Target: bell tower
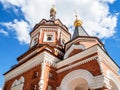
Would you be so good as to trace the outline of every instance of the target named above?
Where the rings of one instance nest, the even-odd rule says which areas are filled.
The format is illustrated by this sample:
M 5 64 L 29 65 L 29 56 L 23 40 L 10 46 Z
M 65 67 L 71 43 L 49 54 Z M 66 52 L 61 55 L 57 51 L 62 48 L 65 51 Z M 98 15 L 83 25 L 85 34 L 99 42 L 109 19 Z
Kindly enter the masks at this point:
M 56 19 L 56 9 L 54 5 L 53 5 L 51 9 L 50 10 L 50 18 L 49 20 L 43 19 L 37 24 L 34 27 L 31 33 L 30 34 L 31 39 L 30 48 L 32 48 L 38 46 L 42 46 L 46 45 L 53 49 L 52 51 L 56 53 L 60 52 L 58 53 L 62 53 L 64 52 L 63 48 L 64 50 L 64 44 L 68 41 L 69 41 L 71 36 L 69 32 L 67 27 L 64 25 L 62 23 L 59 19 Z M 56 50 L 59 52 L 54 51 L 55 50 Z

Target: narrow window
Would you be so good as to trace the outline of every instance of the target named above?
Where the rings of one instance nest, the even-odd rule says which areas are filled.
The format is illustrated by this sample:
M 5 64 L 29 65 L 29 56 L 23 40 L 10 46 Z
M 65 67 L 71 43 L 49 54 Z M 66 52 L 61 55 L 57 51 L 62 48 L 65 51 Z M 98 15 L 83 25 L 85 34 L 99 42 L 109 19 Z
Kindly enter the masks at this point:
M 53 75 L 50 71 L 49 73 L 49 78 L 52 79 L 53 79 Z
M 52 41 L 53 39 L 53 35 L 47 35 L 47 41 Z
M 34 40 L 34 45 L 36 45 L 38 41 L 38 39 L 36 37 Z
M 33 73 L 33 79 L 37 78 L 38 76 L 38 72 L 36 71 L 34 72 Z

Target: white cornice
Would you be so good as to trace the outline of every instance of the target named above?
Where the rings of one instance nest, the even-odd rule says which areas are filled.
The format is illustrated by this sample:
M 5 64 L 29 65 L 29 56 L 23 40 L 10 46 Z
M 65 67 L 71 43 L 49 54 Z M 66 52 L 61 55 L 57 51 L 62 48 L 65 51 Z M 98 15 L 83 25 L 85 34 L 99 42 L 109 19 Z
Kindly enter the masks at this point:
M 103 62 L 107 65 L 113 70 L 117 73 L 118 73 L 119 68 L 118 67 L 111 59 L 104 51 L 105 50 L 101 49 L 99 45 L 96 45 L 94 46 L 79 53 L 64 60 L 58 63 L 57 62 L 57 67 L 58 69 L 66 65 L 72 65 L 70 64 L 80 59 L 92 54 L 97 52 L 98 54 L 99 55 L 95 57 L 97 57 L 100 58 L 96 60 L 99 62 L 99 61 L 102 62 Z M 57 73 L 61 72 L 65 70 L 58 70 L 57 72 L 59 72 Z M 63 68 L 63 69 L 67 69 L 71 67 L 65 67 L 67 68 Z M 84 62 L 78 62 L 82 64 Z M 91 59 L 88 59 L 89 62 Z
M 85 46 L 81 44 L 79 45 L 72 44 L 72 45 L 66 52 L 64 56 L 64 59 L 68 58 L 69 54 L 75 49 L 85 50 Z
M 14 69 L 6 74 L 5 75 L 5 81 L 7 81 L 23 73 L 24 72 L 25 72 L 36 66 L 40 64 L 44 61 L 44 62 L 49 64 L 51 66 L 56 67 L 56 62 L 59 62 L 59 59 L 55 57 L 48 53 L 49 52 L 43 51 L 45 52 L 41 53 L 38 55 L 30 59 L 30 60 L 19 66 Z
M 72 63 L 75 62 L 75 61 L 85 57 L 89 55 L 93 54 L 97 52 L 97 45 L 93 47 L 92 47 L 81 52 L 70 57 L 58 63 L 57 64 L 57 68 L 61 68 L 61 67 Z
M 37 48 L 36 50 L 32 52 L 28 55 L 27 55 L 23 58 L 19 60 L 19 64 L 20 63 L 26 60 L 33 55 L 37 53 Z
M 62 72 L 70 69 L 77 66 L 84 64 L 93 60 L 96 60 L 98 56 L 96 56 L 98 55 L 94 56 L 90 58 L 86 59 L 74 64 L 67 64 L 70 65 L 66 67 L 61 69 L 57 70 L 57 73 L 61 73 Z M 77 61 L 77 60 L 76 59 L 76 61 Z

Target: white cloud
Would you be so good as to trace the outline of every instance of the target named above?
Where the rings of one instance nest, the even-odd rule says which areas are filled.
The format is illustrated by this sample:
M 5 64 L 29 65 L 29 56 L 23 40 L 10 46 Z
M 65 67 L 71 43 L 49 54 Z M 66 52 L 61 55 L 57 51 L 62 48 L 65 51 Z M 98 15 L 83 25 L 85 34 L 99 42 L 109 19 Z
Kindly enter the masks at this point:
M 8 36 L 8 32 L 4 31 L 6 30 L 0 29 L 0 33 L 6 35 L 4 36 Z
M 55 3 L 57 10 L 57 17 L 61 19 L 61 20 L 65 25 L 69 26 L 73 25 L 74 19 L 75 21 L 74 10 L 77 10 L 78 15 L 81 20 L 83 21 L 83 25 L 86 31 L 91 35 L 99 36 L 101 38 L 108 38 L 114 35 L 115 31 L 115 28 L 117 24 L 117 15 L 115 14 L 112 15 L 109 11 L 109 7 L 108 4 L 111 4 L 115 2 L 115 0 L 73 0 L 57 0 Z M 1 1 L 5 7 L 10 8 L 12 5 L 20 7 L 22 12 L 24 15 L 25 19 L 29 22 L 32 27 L 37 23 L 43 18 L 49 19 L 49 12 L 50 8 L 52 5 L 52 1 L 50 0 L 1 0 Z M 20 22 L 22 23 L 23 22 L 24 24 L 24 21 Z M 21 33 L 20 31 L 17 33 Z M 25 28 L 23 29 L 26 29 L 26 25 Z M 25 36 L 24 40 L 26 38 Z M 15 22 L 14 23 L 16 26 Z
M 2 88 L 0 88 L 0 90 L 2 90 Z
M 14 31 L 16 35 L 16 37 L 20 42 L 21 43 L 29 43 L 30 39 L 29 34 L 30 28 L 27 22 L 23 21 L 24 20 L 19 21 L 15 19 L 13 22 L 4 23 L 0 23 L 4 26 L 5 26 L 10 30 Z

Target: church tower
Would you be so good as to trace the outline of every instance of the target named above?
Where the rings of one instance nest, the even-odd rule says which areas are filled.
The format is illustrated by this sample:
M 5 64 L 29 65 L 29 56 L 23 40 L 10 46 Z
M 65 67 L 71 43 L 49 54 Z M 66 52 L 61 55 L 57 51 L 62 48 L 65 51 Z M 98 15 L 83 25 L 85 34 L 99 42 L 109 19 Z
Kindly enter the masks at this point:
M 17 58 L 18 64 L 14 66 L 8 71 L 4 74 L 5 78 L 5 82 L 4 85 L 3 90 L 120 90 L 120 77 L 118 73 L 119 69 L 119 67 L 112 59 L 108 54 L 99 38 L 91 36 L 88 35 L 88 34 L 82 26 L 82 21 L 78 19 L 77 15 L 76 14 L 76 19 L 74 23 L 74 32 L 71 39 L 71 35 L 69 32 L 68 28 L 58 19 L 56 19 L 56 12 L 57 14 L 54 4 L 50 10 L 50 18 L 49 20 L 43 19 L 37 24 L 35 25 L 33 29 L 30 33 L 31 40 L 29 48 L 30 49 Z

